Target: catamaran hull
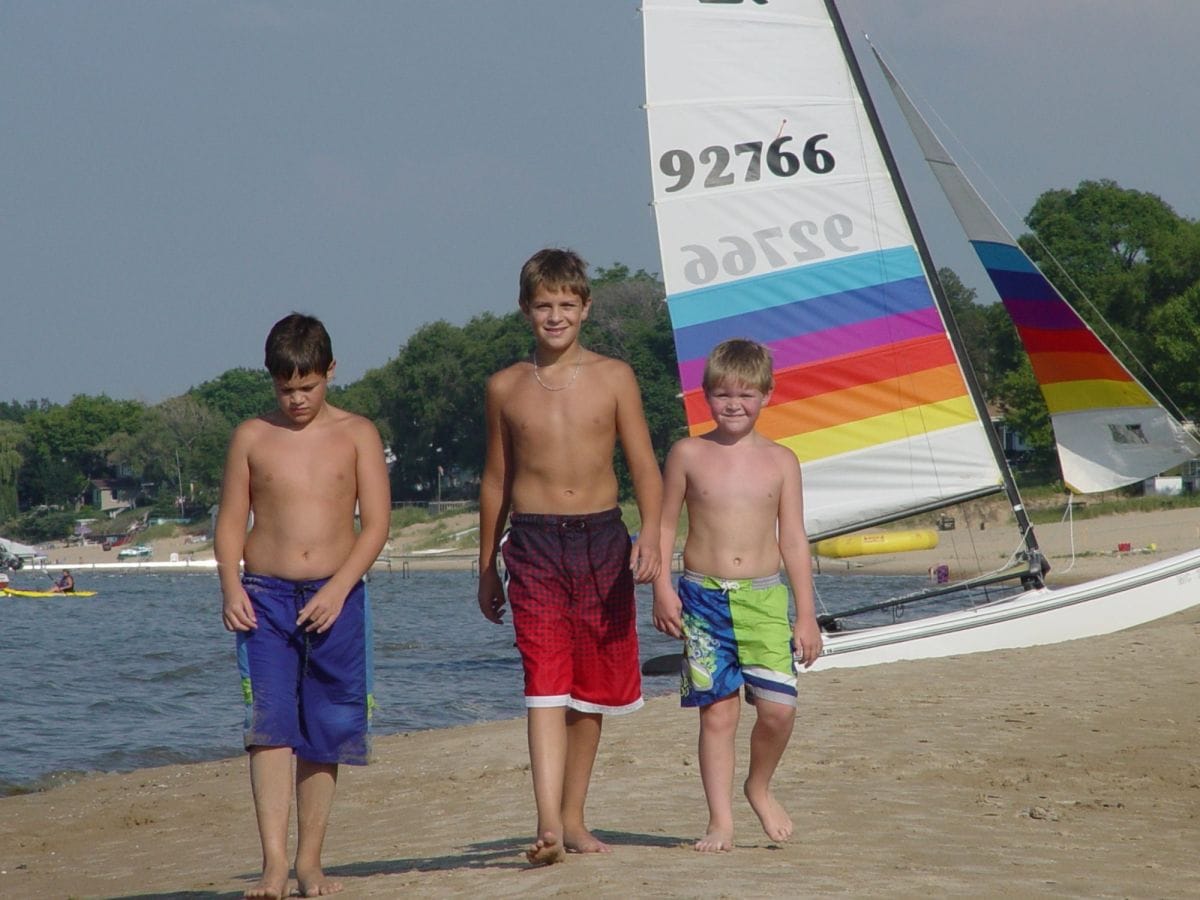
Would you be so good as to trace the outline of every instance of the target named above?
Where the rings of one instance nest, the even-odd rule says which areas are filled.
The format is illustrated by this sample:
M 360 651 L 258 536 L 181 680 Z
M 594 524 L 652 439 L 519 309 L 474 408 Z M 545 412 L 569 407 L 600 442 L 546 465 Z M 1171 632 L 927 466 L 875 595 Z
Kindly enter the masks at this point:
M 1056 643 L 1116 632 L 1200 605 L 1200 549 L 1087 583 L 1057 588 L 1041 588 L 977 608 L 852 632 L 826 635 L 824 654 L 807 672 L 843 667 L 856 667 L 901 661 L 951 656 Z

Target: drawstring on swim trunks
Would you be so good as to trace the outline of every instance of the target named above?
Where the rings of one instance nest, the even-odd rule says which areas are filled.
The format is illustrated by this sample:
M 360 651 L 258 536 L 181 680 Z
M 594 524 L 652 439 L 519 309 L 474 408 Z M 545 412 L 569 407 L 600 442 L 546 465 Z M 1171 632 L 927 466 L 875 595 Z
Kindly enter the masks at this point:
M 305 583 L 296 583 L 294 587 L 294 595 L 297 606 L 297 612 L 307 603 L 311 595 L 315 593 L 311 586 Z M 301 661 L 301 675 L 309 675 L 309 662 L 311 646 L 312 633 L 306 630 L 303 633 L 303 651 Z

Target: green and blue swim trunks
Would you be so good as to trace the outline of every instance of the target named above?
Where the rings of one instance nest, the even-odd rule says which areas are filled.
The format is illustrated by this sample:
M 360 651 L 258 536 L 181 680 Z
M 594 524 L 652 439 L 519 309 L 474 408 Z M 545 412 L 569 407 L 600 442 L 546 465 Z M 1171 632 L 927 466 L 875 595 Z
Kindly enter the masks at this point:
M 737 580 L 719 579 L 686 570 L 678 583 L 685 645 L 681 676 L 681 706 L 706 706 L 739 691 L 744 685 L 750 703 L 760 699 L 795 706 L 797 702 L 797 682 L 793 660 L 792 628 L 788 616 L 789 590 L 779 576 Z

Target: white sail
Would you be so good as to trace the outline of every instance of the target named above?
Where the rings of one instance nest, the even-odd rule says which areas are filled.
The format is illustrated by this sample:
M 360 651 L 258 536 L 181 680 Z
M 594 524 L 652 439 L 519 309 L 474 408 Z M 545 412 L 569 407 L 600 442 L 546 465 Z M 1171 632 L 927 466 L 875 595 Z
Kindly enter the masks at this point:
M 880 55 L 874 54 L 925 157 L 1016 326 L 1049 409 L 1065 485 L 1080 493 L 1099 492 L 1138 482 L 1200 456 L 1200 444 L 1143 387 L 1040 272 L 980 196 L 921 115 Z
M 759 423 L 764 433 L 795 451 L 804 470 L 806 526 L 814 537 L 999 490 L 1003 478 L 935 301 L 896 188 L 827 10 L 821 0 L 776 0 L 746 3 L 648 0 L 643 5 L 649 138 L 661 256 L 690 426 L 695 434 L 711 428 L 699 386 L 705 355 L 722 339 L 738 336 L 763 341 L 774 353 L 776 390 Z

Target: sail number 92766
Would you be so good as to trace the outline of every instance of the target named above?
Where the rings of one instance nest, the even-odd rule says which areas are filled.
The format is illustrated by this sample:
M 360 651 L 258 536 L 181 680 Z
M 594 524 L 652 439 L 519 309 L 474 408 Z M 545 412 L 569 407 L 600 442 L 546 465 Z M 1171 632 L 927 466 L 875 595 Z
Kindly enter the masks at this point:
M 806 220 L 797 221 L 788 226 L 786 238 L 781 226 L 760 229 L 752 233 L 753 243 L 744 237 L 733 235 L 719 237 L 716 241 L 719 246 L 716 251 L 702 244 L 686 244 L 679 251 L 690 255 L 683 265 L 683 275 L 690 284 L 703 285 L 714 281 L 723 271 L 732 278 L 744 277 L 764 268 L 776 269 L 797 263 L 804 263 L 824 258 L 828 254 L 820 240 L 842 253 L 852 253 L 860 248 L 848 242 L 854 231 L 853 220 L 843 213 L 830 214 L 821 224 Z
M 663 190 L 668 193 L 681 191 L 691 184 L 696 174 L 697 161 L 708 169 L 703 182 L 703 188 L 717 188 L 735 183 L 737 176 L 733 170 L 734 156 L 746 158 L 746 166 L 742 176 L 743 183 L 761 181 L 764 144 L 761 140 L 735 144 L 732 149 L 721 145 L 713 145 L 702 149 L 695 160 L 687 150 L 672 149 L 663 153 L 659 160 L 660 172 L 677 181 Z M 785 146 L 794 139 L 792 135 L 781 135 L 770 142 L 766 149 L 766 164 L 769 172 L 779 177 L 786 178 L 793 176 L 803 168 L 815 174 L 826 174 L 834 169 L 835 158 L 829 151 L 818 146 L 829 134 L 815 134 L 807 140 L 799 157 Z

